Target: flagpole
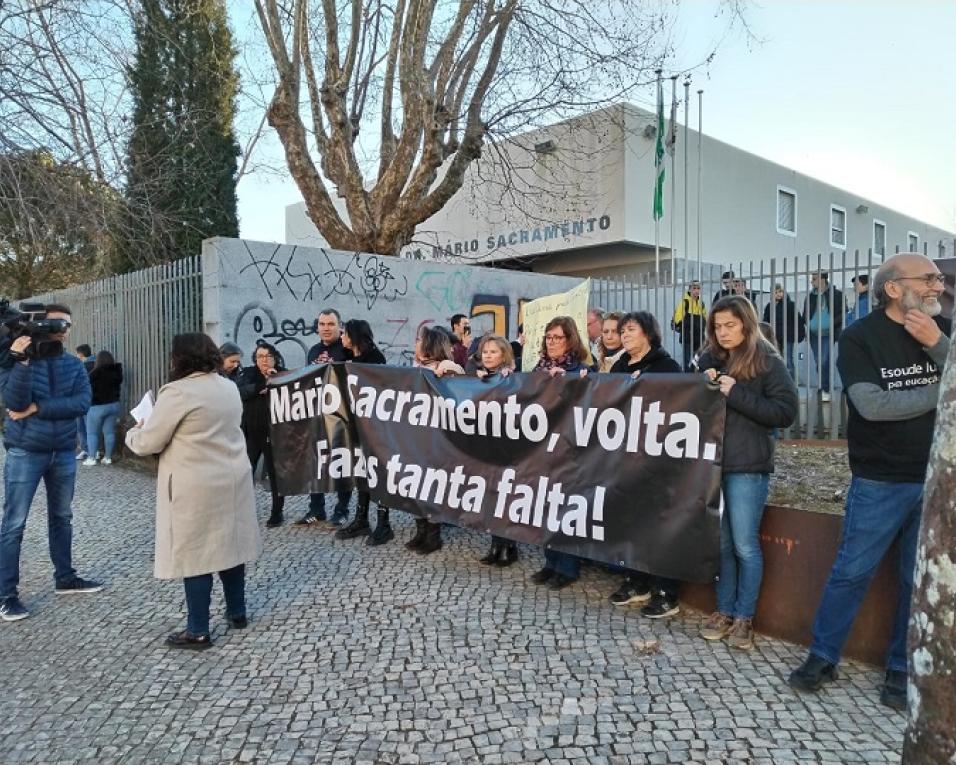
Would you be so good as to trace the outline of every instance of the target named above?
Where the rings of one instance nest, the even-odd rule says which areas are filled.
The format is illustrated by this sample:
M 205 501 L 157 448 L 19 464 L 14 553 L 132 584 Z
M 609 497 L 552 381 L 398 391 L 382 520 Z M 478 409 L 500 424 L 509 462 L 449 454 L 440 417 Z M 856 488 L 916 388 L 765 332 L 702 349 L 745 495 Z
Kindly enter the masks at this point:
M 702 110 L 703 88 L 697 91 L 698 97 L 698 139 L 697 146 L 698 150 L 697 173 L 697 274 L 698 280 L 702 279 L 702 268 L 701 264 L 702 250 L 702 208 L 701 204 L 702 194 Z
M 689 214 L 688 191 L 688 143 L 687 139 L 688 135 L 689 119 L 689 93 L 691 78 L 689 74 L 684 81 L 684 163 L 683 171 L 684 177 L 684 202 L 683 211 L 684 217 L 683 221 L 684 227 L 684 247 L 683 249 L 685 282 L 686 280 L 686 266 L 689 249 L 688 218 Z
M 674 245 L 675 233 L 676 205 L 676 154 L 673 144 L 670 148 L 671 170 L 671 199 L 670 222 L 670 236 L 669 240 L 671 269 L 671 283 L 674 284 L 675 272 L 675 249 Z M 676 81 L 679 75 L 674 75 L 670 77 L 672 84 L 672 103 L 671 110 L 672 118 L 676 113 L 676 106 L 674 105 L 677 93 L 676 88 Z M 675 135 L 675 126 L 669 125 L 669 137 Z
M 661 77 L 662 73 L 662 69 L 656 69 L 657 99 L 657 129 L 655 149 L 655 208 L 654 212 L 655 226 L 655 288 L 659 285 L 660 277 L 660 219 L 657 213 L 657 204 L 658 182 L 660 170 L 658 164 L 661 160 L 657 153 L 656 147 L 663 139 L 662 133 L 661 117 L 663 105 L 662 84 Z

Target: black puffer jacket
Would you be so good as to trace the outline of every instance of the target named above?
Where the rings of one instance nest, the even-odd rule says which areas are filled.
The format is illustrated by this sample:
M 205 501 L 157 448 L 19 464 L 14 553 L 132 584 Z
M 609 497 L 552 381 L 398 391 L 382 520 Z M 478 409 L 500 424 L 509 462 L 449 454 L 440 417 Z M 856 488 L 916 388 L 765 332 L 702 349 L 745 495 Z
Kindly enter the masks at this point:
M 661 346 L 652 349 L 636 363 L 632 363 L 626 350 L 610 369 L 610 373 L 626 373 L 630 374 L 636 371 L 642 373 L 679 373 L 683 371 L 678 364 Z
M 237 383 L 243 407 L 241 426 L 247 438 L 257 441 L 266 441 L 268 437 L 270 420 L 269 413 L 269 396 L 261 392 L 267 387 L 267 379 L 255 365 L 243 369 Z
M 123 375 L 122 365 L 117 363 L 95 367 L 90 373 L 90 383 L 92 391 L 92 405 L 101 405 L 118 402 L 120 398 Z
M 727 410 L 723 448 L 722 469 L 724 473 L 772 473 L 774 469 L 774 454 L 775 442 L 771 429 L 787 427 L 792 424 L 797 414 L 798 396 L 795 385 L 779 355 L 768 353 L 768 370 L 749 380 L 737 380 L 727 398 Z M 725 365 L 706 351 L 700 358 L 700 371 L 711 369 L 726 372 Z

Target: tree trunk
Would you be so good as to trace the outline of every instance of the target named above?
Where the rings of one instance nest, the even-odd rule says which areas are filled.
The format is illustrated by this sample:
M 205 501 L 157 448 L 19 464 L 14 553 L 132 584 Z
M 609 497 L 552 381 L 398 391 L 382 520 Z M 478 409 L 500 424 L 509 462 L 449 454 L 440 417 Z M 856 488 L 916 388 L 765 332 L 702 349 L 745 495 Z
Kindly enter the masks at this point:
M 956 341 L 952 341 L 943 376 L 932 450 L 926 484 L 910 621 L 909 702 L 909 719 L 904 741 L 903 762 L 909 765 L 956 762 Z

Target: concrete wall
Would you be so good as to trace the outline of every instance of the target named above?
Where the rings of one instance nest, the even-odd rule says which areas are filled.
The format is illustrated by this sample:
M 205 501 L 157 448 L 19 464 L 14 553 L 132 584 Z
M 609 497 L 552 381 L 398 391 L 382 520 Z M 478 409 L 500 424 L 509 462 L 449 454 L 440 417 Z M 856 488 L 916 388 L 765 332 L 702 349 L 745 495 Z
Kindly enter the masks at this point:
M 203 330 L 220 343 L 230 339 L 244 348 L 244 363 L 248 363 L 257 339 L 264 339 L 278 347 L 290 369 L 304 364 L 307 349 L 316 342 L 314 323 L 321 308 L 334 307 L 346 318 L 363 318 L 371 324 L 377 343 L 391 364 L 411 363 L 416 333 L 421 325 L 446 324 L 453 313 L 470 314 L 474 335 L 490 329 L 513 340 L 524 302 L 545 295 L 564 291 L 578 284 L 580 279 L 415 261 L 367 254 L 214 237 L 203 243 Z

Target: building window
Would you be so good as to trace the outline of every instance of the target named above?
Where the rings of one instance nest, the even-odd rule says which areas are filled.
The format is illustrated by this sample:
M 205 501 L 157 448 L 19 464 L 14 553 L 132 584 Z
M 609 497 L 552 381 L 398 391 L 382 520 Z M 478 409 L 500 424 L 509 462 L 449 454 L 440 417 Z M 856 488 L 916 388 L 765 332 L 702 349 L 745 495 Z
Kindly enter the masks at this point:
M 797 208 L 797 196 L 796 191 L 781 186 L 777 186 L 777 221 L 776 228 L 778 233 L 790 236 L 796 236 Z
M 830 205 L 830 245 L 841 249 L 846 249 L 846 209 L 836 205 Z
M 873 239 L 872 246 L 874 255 L 885 256 L 886 240 L 886 225 L 884 221 L 874 220 L 873 225 Z
M 919 252 L 919 235 L 916 233 L 911 231 L 907 233 L 908 239 L 907 243 L 908 247 L 908 252 Z

